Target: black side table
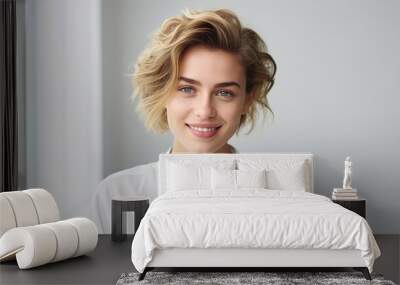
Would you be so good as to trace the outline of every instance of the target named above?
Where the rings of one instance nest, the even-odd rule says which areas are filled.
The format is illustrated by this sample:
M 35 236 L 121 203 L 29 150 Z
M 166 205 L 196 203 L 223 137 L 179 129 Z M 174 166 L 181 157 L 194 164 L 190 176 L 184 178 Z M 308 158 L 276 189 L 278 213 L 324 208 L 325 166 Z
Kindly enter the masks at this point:
M 347 209 L 352 211 L 356 213 L 364 218 L 366 218 L 366 200 L 362 198 L 358 198 L 360 199 L 352 200 L 344 200 L 332 199 L 333 202 L 338 204 Z
M 112 241 L 121 241 L 126 240 L 127 236 L 126 231 L 126 217 L 125 212 L 133 211 L 135 218 L 135 232 L 136 232 L 142 219 L 144 216 L 149 206 L 149 197 L 132 197 L 126 198 L 114 197 L 112 200 L 112 211 L 111 215 L 112 219 L 112 233 L 111 235 Z

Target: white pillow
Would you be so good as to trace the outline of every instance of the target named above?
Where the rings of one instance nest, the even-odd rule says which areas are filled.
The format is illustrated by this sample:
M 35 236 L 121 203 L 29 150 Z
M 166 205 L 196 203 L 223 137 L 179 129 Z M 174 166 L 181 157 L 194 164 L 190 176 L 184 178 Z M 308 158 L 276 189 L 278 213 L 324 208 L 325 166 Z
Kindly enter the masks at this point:
M 267 169 L 267 176 L 266 180 L 268 189 L 278 190 L 282 190 L 305 191 L 309 188 L 309 184 L 306 178 L 306 161 L 302 160 L 286 160 L 264 159 L 242 159 L 238 161 L 238 168 L 242 170 L 256 170 Z
M 211 189 L 211 168 L 222 169 L 234 169 L 235 165 L 235 161 L 221 161 L 209 162 L 193 163 L 189 160 L 183 161 L 169 161 L 167 165 L 167 191 L 174 191 L 197 190 L 207 190 Z
M 236 170 L 228 169 L 217 169 L 213 167 L 211 170 L 211 186 L 212 190 L 218 190 L 222 189 L 231 190 L 236 190 Z
M 268 172 L 268 188 L 272 189 L 281 190 L 305 191 L 307 186 L 305 177 L 305 173 L 304 162 L 297 164 L 293 165 L 293 167 L 282 170 L 275 169 Z
M 240 188 L 267 188 L 267 177 L 266 175 L 267 173 L 265 169 L 260 169 L 262 170 L 236 170 L 237 182 L 237 187 Z
M 266 173 L 265 169 L 257 170 L 249 170 L 251 171 L 243 170 L 224 170 L 212 168 L 211 173 L 211 186 L 212 190 L 238 190 L 242 188 L 266 188 L 267 183 L 266 178 Z

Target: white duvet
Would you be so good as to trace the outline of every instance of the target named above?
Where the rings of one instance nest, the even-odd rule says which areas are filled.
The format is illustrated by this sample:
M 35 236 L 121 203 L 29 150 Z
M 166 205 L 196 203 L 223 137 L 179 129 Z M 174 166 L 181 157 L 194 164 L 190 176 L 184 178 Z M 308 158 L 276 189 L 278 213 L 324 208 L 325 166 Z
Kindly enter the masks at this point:
M 356 249 L 360 250 L 367 267 L 372 272 L 374 260 L 380 256 L 380 252 L 369 226 L 365 219 L 354 213 L 332 202 L 329 198 L 319 195 L 306 192 L 253 189 L 239 190 L 241 191 L 211 193 L 195 191 L 182 191 L 163 194 L 154 200 L 140 224 L 132 244 L 132 261 L 136 269 L 141 273 L 152 258 L 154 249 L 175 248 L 275 248 Z

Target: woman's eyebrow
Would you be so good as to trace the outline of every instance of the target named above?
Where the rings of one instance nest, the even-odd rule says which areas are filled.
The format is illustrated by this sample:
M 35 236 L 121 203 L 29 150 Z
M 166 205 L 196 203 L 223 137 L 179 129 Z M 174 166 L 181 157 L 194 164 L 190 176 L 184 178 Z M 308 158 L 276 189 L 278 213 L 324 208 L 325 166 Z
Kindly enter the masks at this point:
M 228 82 L 223 82 L 215 84 L 215 87 L 220 87 L 235 86 L 239 88 L 239 89 L 241 88 L 240 84 L 234 81 L 230 81 Z M 201 84 L 200 82 L 193 79 L 188 78 L 186 77 L 180 76 L 179 79 L 179 81 L 184 81 L 192 84 L 201 86 Z
M 222 82 L 215 85 L 215 87 L 222 87 L 235 86 L 239 88 L 239 89 L 241 88 L 240 84 L 234 81 L 230 81 L 228 82 Z

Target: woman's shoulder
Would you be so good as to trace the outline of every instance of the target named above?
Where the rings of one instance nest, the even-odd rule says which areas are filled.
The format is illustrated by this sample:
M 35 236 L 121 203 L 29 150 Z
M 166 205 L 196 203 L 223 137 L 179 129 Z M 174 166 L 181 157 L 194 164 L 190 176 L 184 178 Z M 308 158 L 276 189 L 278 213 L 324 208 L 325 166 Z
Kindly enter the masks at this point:
M 113 185 L 117 184 L 121 185 L 125 185 L 127 184 L 132 185 L 132 183 L 137 184 L 137 183 L 141 184 L 145 183 L 153 185 L 157 181 L 158 171 L 158 161 L 140 165 L 139 165 L 110 174 L 105 179 L 100 182 L 100 186 Z M 170 147 L 166 153 L 170 153 L 172 147 Z
M 152 179 L 157 176 L 158 168 L 158 162 L 151 162 L 153 163 L 149 163 L 135 166 L 134 167 L 122 170 L 109 175 L 102 181 L 106 183 L 118 180 L 121 180 L 133 178 L 137 179 L 141 177 L 145 178 L 149 178 Z

